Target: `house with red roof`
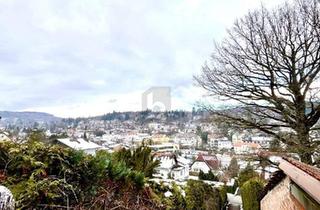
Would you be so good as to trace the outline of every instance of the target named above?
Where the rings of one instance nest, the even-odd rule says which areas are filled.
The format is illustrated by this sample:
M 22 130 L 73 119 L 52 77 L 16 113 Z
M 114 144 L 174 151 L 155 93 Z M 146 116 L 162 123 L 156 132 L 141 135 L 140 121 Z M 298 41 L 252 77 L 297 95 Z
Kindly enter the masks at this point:
M 214 155 L 209 155 L 199 154 L 196 160 L 192 163 L 190 172 L 195 172 L 200 173 L 198 172 L 203 171 L 204 173 L 208 173 L 209 171 L 213 171 L 218 169 L 219 165 L 219 162 L 216 156 Z

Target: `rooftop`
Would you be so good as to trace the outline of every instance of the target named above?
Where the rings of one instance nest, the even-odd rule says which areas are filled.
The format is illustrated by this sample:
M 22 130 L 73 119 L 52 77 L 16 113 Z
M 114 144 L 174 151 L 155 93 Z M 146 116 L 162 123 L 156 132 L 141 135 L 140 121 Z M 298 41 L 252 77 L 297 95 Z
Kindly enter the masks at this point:
M 199 161 L 204 162 L 210 167 L 208 168 L 215 169 L 218 167 L 218 162 L 219 162 L 216 156 L 214 155 L 207 155 L 199 154 L 196 160 L 194 161 Z
M 309 165 L 293 159 L 291 158 L 289 158 L 283 157 L 283 159 L 289 162 L 293 165 L 305 172 L 316 179 L 320 181 L 320 169 L 314 166 Z
M 70 138 L 65 138 L 61 139 L 56 139 L 60 142 L 65 145 L 69 147 L 77 150 L 81 150 L 96 149 L 101 148 L 101 146 L 93 142 L 87 141 L 81 138 L 75 139 L 74 140 Z
M 319 169 L 315 167 L 298 161 L 291 158 L 286 158 L 284 157 L 282 161 L 280 163 L 279 167 L 292 181 L 298 185 L 319 203 L 320 203 L 320 169 Z

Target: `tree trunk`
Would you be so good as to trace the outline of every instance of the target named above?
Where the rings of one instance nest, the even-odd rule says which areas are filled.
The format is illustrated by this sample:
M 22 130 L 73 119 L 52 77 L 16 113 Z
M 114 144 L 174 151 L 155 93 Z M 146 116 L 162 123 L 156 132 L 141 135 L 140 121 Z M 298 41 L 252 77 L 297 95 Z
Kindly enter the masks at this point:
M 301 161 L 308 164 L 312 164 L 312 155 L 313 153 L 311 148 L 310 147 L 310 141 L 309 130 L 304 125 L 300 125 L 298 129 L 296 129 L 298 142 L 300 142 L 300 144 L 297 149 L 300 157 Z
M 302 162 L 309 164 L 312 164 L 312 155 L 313 153 L 311 148 L 310 147 L 311 142 L 310 139 L 309 133 L 310 131 L 306 114 L 306 104 L 305 99 L 300 93 L 299 88 L 300 88 L 298 84 L 296 84 L 297 88 L 293 90 L 297 93 L 295 93 L 296 105 L 295 103 L 296 109 L 296 131 L 299 144 L 297 147 L 298 153 Z

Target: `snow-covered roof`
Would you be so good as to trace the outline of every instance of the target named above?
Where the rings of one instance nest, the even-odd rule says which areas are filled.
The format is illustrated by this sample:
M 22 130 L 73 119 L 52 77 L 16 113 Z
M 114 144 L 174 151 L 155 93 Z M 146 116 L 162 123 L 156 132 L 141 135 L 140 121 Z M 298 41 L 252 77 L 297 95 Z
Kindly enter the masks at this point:
M 187 159 L 181 156 L 177 156 L 177 159 L 178 163 L 182 163 L 184 165 L 189 165 L 190 161 Z
M 177 156 L 171 153 L 172 154 L 163 155 L 158 158 L 160 160 L 160 164 L 159 168 L 168 169 L 170 169 L 182 167 L 182 168 L 188 166 L 189 161 L 180 156 Z
M 97 149 L 101 148 L 101 146 L 93 142 L 87 141 L 81 138 L 78 138 L 74 140 L 69 138 L 64 138 L 62 139 L 57 139 L 58 141 L 67 146 L 74 149 L 79 150 Z

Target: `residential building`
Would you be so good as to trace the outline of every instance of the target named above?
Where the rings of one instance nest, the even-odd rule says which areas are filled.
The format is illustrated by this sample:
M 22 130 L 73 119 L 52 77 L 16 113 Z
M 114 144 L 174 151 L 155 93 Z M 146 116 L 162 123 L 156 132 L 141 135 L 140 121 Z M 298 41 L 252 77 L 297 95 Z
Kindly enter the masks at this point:
M 251 142 L 259 144 L 261 147 L 265 148 L 269 148 L 271 143 L 273 139 L 271 136 L 261 135 L 255 135 L 251 137 L 250 140 Z
M 57 139 L 58 143 L 59 143 L 73 149 L 77 150 L 81 150 L 85 152 L 87 154 L 95 155 L 96 151 L 103 148 L 102 147 L 102 146 L 90 141 L 87 141 L 81 138 L 63 138 L 61 139 Z
M 215 144 L 219 150 L 223 150 L 224 149 L 229 150 L 233 148 L 233 146 L 232 141 L 228 140 L 228 138 L 226 137 L 224 138 L 216 139 L 215 142 Z
M 261 147 L 258 143 L 248 142 L 238 141 L 233 144 L 234 152 L 237 154 L 250 154 L 257 153 Z
M 170 153 L 162 153 L 164 154 L 159 154 L 156 156 L 159 161 L 160 159 L 160 164 L 161 165 L 156 168 L 156 172 L 154 176 L 157 177 L 164 179 L 168 179 L 170 178 L 175 180 L 182 181 L 187 180 L 189 176 L 189 169 L 188 160 L 180 156 Z
M 203 173 L 208 173 L 209 171 L 213 171 L 218 169 L 219 165 L 219 162 L 216 156 L 214 155 L 207 155 L 199 154 L 196 160 L 192 163 L 191 167 L 191 171 L 199 173 L 201 171 L 205 172 Z

